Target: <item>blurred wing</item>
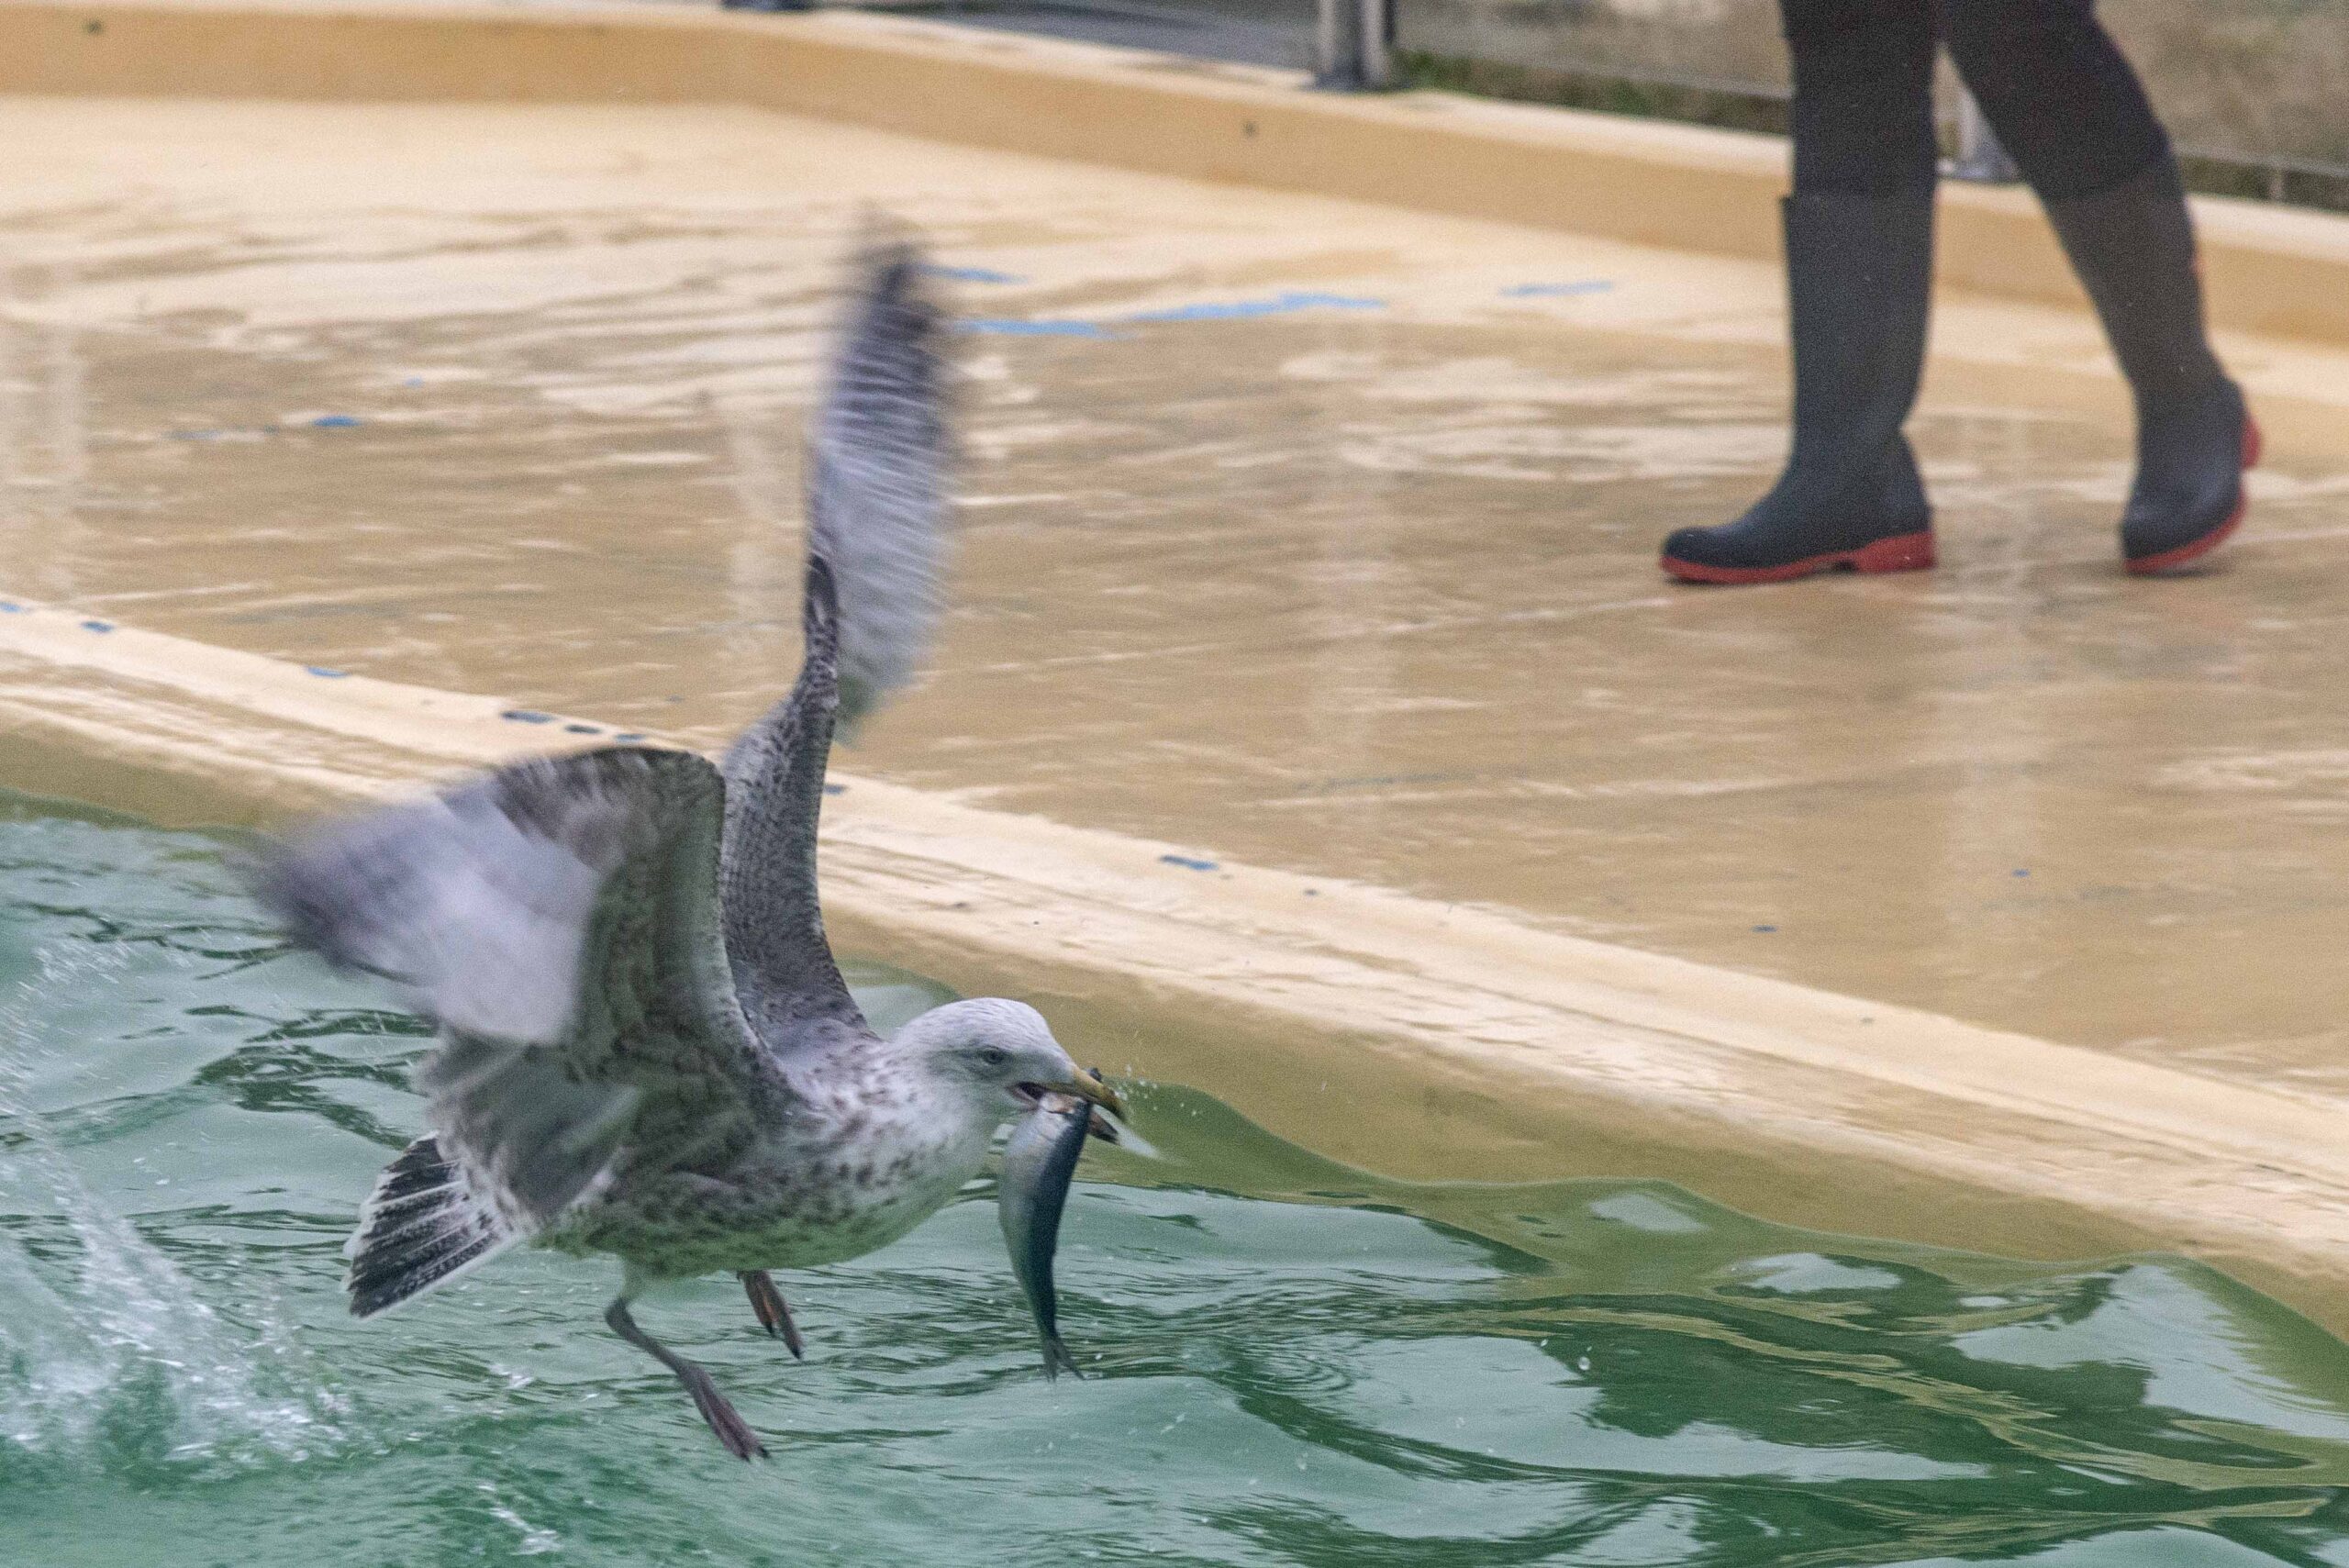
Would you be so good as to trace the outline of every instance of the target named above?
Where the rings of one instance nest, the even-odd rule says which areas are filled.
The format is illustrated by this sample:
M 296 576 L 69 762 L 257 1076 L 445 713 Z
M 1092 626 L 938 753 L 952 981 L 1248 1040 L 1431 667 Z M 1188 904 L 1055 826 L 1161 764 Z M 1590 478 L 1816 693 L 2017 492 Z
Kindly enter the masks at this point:
M 592 1187 L 624 1146 L 666 1162 L 718 1155 L 745 1140 L 788 1099 L 781 1077 L 744 1026 L 726 962 L 715 886 L 724 786 L 709 762 L 686 752 L 611 749 L 514 764 L 428 799 L 332 826 L 269 857 L 259 870 L 256 889 L 296 939 L 340 966 L 387 978 L 411 1007 L 440 1024 L 443 1037 L 418 1074 L 436 1132 L 518 1224 L 536 1229 Z
M 809 555 L 829 564 L 839 601 L 839 723 L 852 728 L 912 677 L 925 654 L 940 606 L 940 580 L 947 536 L 946 477 L 950 461 L 939 310 L 924 289 L 920 257 L 911 245 L 878 247 L 861 260 L 862 285 L 838 349 L 807 454 Z
M 803 609 L 804 665 L 792 693 L 740 737 L 725 760 L 728 807 L 722 886 L 728 947 L 743 1006 L 766 1040 L 783 1045 L 797 1027 L 826 1019 L 862 1032 L 865 1023 L 840 978 L 821 925 L 815 852 L 824 774 L 836 723 L 854 723 L 914 673 L 936 617 L 945 522 L 944 476 L 948 460 L 938 312 L 922 290 L 919 258 L 909 246 L 876 248 L 863 258 L 860 291 L 844 329 L 809 448 L 808 555 Z

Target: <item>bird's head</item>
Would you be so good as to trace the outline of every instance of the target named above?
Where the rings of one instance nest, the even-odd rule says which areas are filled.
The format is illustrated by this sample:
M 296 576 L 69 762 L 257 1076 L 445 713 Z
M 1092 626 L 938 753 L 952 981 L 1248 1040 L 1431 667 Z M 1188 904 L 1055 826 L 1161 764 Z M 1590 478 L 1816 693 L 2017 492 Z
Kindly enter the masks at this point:
M 1094 1074 L 1079 1067 L 1057 1041 L 1042 1016 L 1023 1002 L 984 997 L 948 1004 L 917 1017 L 897 1032 L 892 1045 L 915 1059 L 944 1091 L 964 1097 L 974 1110 L 994 1123 L 1011 1114 L 1033 1107 L 1043 1094 L 1055 1093 L 1072 1095 L 1121 1116 L 1125 1110 L 1116 1093 Z

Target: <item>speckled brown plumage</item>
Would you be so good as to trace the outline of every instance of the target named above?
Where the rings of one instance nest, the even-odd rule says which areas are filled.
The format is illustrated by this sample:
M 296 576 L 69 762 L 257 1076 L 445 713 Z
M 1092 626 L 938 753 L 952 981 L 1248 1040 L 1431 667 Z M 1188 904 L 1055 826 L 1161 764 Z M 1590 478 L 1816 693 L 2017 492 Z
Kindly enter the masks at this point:
M 433 1132 L 394 1163 L 364 1208 L 350 1249 L 353 1310 L 365 1317 L 445 1284 L 518 1241 L 620 1260 L 626 1276 L 607 1322 L 675 1373 L 728 1450 L 747 1458 L 764 1450 L 703 1372 L 644 1334 L 628 1309 L 645 1283 L 723 1270 L 746 1276 L 849 1259 L 895 1240 L 948 1202 L 980 1168 L 996 1129 L 1046 1085 L 1115 1104 L 1071 1062 L 1035 1011 L 1017 1002 L 975 999 L 930 1010 L 884 1040 L 870 1028 L 842 983 L 824 935 L 816 884 L 817 816 L 845 669 L 859 710 L 909 673 L 934 605 L 944 456 L 936 312 L 921 295 L 918 258 L 902 245 L 869 253 L 815 440 L 803 667 L 790 695 L 735 745 L 721 770 L 693 753 L 624 747 L 516 763 L 420 801 L 327 828 L 266 859 L 257 887 L 298 940 L 339 964 L 386 977 L 440 1032 L 418 1075 Z M 752 1286 L 763 1320 L 789 1315 Z

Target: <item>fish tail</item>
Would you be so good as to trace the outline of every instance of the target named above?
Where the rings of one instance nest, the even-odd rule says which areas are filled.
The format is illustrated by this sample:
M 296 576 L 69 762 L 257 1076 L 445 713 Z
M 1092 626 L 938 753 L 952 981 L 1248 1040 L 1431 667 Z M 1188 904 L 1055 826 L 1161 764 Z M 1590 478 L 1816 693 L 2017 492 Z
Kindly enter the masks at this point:
M 521 1234 L 473 1193 L 460 1165 L 445 1158 L 434 1136 L 416 1140 L 384 1171 L 361 1212 L 359 1226 L 344 1248 L 351 1263 L 344 1282 L 353 1316 L 363 1318 L 381 1313 L 451 1281 L 521 1240 Z

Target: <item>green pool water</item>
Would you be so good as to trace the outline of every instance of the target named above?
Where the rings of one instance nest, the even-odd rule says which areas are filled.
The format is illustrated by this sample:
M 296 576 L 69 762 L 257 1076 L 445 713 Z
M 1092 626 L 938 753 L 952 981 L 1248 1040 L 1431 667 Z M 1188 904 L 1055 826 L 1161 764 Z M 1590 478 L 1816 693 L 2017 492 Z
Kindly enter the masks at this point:
M 774 1453 L 757 1466 L 725 1458 L 665 1374 L 602 1330 L 608 1270 L 548 1255 L 510 1256 L 402 1315 L 359 1325 L 341 1310 L 339 1249 L 374 1171 L 420 1124 L 405 1077 L 424 1037 L 367 989 L 281 951 L 222 865 L 222 842 L 0 797 L 7 912 L 0 921 L 0 1564 L 452 1565 L 539 1556 L 581 1563 L 1188 1563 L 1343 1565 L 2049 1563 L 2090 1567 L 2349 1562 L 2349 1350 L 2281 1307 L 2205 1267 L 2148 1256 L 2052 1267 L 1786 1229 L 1655 1184 L 1582 1180 L 1533 1186 L 1399 1185 L 1332 1165 L 1267 1136 L 1197 1088 L 1139 1085 L 1136 1119 L 1163 1157 L 1091 1152 L 1063 1235 L 1063 1325 L 1089 1378 L 1045 1383 L 985 1188 L 874 1258 L 785 1280 L 810 1341 L 805 1365 L 760 1333 L 730 1279 L 680 1289 L 642 1309 L 646 1326 L 711 1366 Z M 937 995 L 916 978 L 869 967 L 856 976 L 876 1018 L 900 1018 Z

